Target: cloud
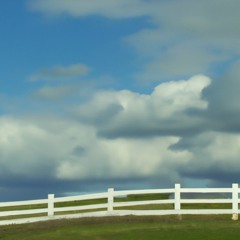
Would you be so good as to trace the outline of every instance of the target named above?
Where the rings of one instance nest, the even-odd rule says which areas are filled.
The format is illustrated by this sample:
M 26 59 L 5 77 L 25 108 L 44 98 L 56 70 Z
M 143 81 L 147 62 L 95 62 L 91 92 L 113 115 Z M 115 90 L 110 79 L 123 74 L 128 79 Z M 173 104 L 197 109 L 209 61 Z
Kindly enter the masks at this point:
M 60 179 L 57 184 L 56 178 L 57 166 L 68 159 L 77 158 L 75 153 L 72 157 L 73 150 L 80 145 L 84 148 L 86 144 L 90 146 L 93 134 L 91 130 L 87 127 L 73 122 L 57 118 L 52 118 L 39 115 L 35 117 L 28 116 L 24 118 L 14 117 L 0 117 L 0 129 L 1 133 L 0 140 L 0 175 L 2 180 L 0 186 L 7 191 L 10 192 L 17 186 L 29 190 L 29 194 L 30 196 L 33 188 L 41 188 L 44 193 L 55 190 L 50 188 L 59 185 Z
M 198 116 L 197 112 L 206 109 L 208 105 L 206 101 L 201 98 L 202 91 L 210 84 L 211 80 L 204 76 L 199 75 L 187 80 L 167 82 L 158 85 L 150 95 L 140 94 L 124 90 L 125 91 L 113 92 L 103 92 L 98 94 L 88 103 L 75 109 L 75 113 L 77 112 L 79 118 L 88 122 L 97 122 L 94 120 L 104 115 L 104 121 L 101 120 L 96 123 L 99 125 L 98 132 L 101 136 L 113 138 L 122 137 L 142 137 L 160 135 L 172 135 L 177 136 L 180 134 L 190 134 L 204 127 L 204 119 Z M 90 111 L 93 107 L 96 111 Z
M 82 64 L 72 64 L 74 65 L 66 66 L 57 66 L 50 68 L 45 68 L 36 73 L 31 76 L 30 75 L 30 80 L 33 81 L 43 80 L 60 79 L 65 79 L 69 78 L 74 77 L 84 76 L 88 74 L 90 70 L 86 65 Z
M 4 192 L 11 191 L 17 186 L 29 191 L 29 195 L 38 188 L 42 191 L 40 195 L 49 191 L 53 191 L 57 194 L 63 194 L 73 188 L 76 191 L 81 191 L 80 186 L 89 181 L 95 179 L 95 183 L 106 182 L 110 184 L 112 180 L 117 185 L 122 181 L 128 179 L 136 184 L 139 179 L 147 179 L 153 175 L 157 176 L 163 174 L 171 169 L 175 162 L 184 162 L 188 156 L 188 152 L 177 153 L 167 150 L 169 146 L 177 142 L 179 138 L 173 137 L 155 138 L 150 140 L 142 139 L 131 141 L 124 139 L 119 140 L 101 139 L 96 136 L 96 128 L 91 126 L 67 119 L 62 119 L 46 117 L 29 117 L 27 118 L 18 119 L 11 117 L 0 118 L 0 129 L 1 133 L 0 140 L 0 171 L 2 180 L 0 185 Z M 172 179 L 167 179 L 172 182 L 177 175 L 176 172 Z M 155 155 L 149 159 L 150 154 Z M 71 188 L 70 183 L 74 184 Z M 62 187 L 60 190 L 59 183 Z
M 240 36 L 236 26 L 240 19 L 236 9 L 240 4 L 237 0 L 232 0 L 227 2 L 223 0 L 217 1 L 216 0 L 195 2 L 190 0 L 182 1 L 169 1 L 165 4 L 161 3 L 157 8 L 157 1 L 151 6 L 150 14 L 152 21 L 155 25 L 151 28 L 143 29 L 125 38 L 124 42 L 130 44 L 137 52 L 142 63 L 143 70 L 136 74 L 136 78 L 142 81 L 148 82 L 172 79 L 178 79 L 179 77 L 188 77 L 198 73 L 210 74 L 213 75 L 221 68 L 221 72 L 224 71 L 223 64 L 233 60 L 240 54 L 239 44 L 236 41 Z M 152 8 L 155 3 L 155 10 Z
M 86 1 L 82 0 L 73 0 L 69 1 L 59 0 L 33 0 L 29 2 L 29 6 L 31 10 L 40 12 L 49 15 L 60 15 L 64 14 L 69 15 L 75 17 L 82 17 L 90 15 L 100 15 L 111 18 L 125 18 L 134 17 L 138 16 L 145 15 L 144 11 L 145 11 L 144 7 L 147 6 L 143 0 L 131 0 L 133 1 L 123 0 L 120 1 L 116 0 L 103 0 L 100 2 L 97 0 L 90 0 Z
M 38 99 L 45 100 L 59 100 L 72 95 L 74 91 L 74 90 L 73 86 L 62 86 L 54 87 L 46 86 L 42 88 L 33 93 L 33 97 Z
M 203 95 L 204 99 L 209 102 L 209 107 L 207 112 L 209 120 L 210 118 L 214 126 L 214 129 L 222 131 L 233 132 L 240 132 L 240 98 L 239 92 L 240 84 L 240 73 L 239 69 L 240 65 L 240 61 L 232 63 L 224 75 L 214 81 L 212 85 L 208 88 L 204 90 Z
M 136 79 L 146 83 L 155 82 L 156 86 L 150 94 L 124 90 L 119 91 L 101 90 L 102 81 L 84 82 L 79 85 L 77 90 L 71 86 L 44 86 L 32 94 L 40 100 L 58 100 L 68 96 L 74 92 L 75 99 L 71 103 L 71 108 L 66 115 L 65 109 L 58 106 L 65 118 L 56 115 L 51 117 L 42 113 L 35 116 L 0 116 L 0 182 L 1 192 L 8 193 L 11 189 L 22 188 L 24 193 L 39 188 L 46 194 L 53 190 L 62 195 L 68 191 L 80 191 L 105 187 L 141 187 L 145 184 L 158 187 L 170 185 L 176 182 L 186 183 L 197 180 L 221 184 L 238 181 L 239 169 L 240 116 L 239 81 L 240 73 L 239 58 L 240 50 L 238 41 L 240 34 L 238 27 L 240 19 L 239 10 L 240 4 L 239 0 L 204 0 L 200 1 L 184 0 L 159 1 L 155 0 L 70 0 L 30 0 L 29 5 L 31 10 L 49 16 L 59 16 L 66 15 L 76 18 L 91 16 L 99 16 L 114 20 L 142 17 L 141 21 L 148 21 L 146 27 L 132 33 L 121 40 L 136 51 L 139 72 L 133 74 Z M 54 66 L 40 70 L 30 77 L 31 81 L 73 79 L 87 75 L 90 71 L 89 67 L 83 64 L 75 64 L 67 66 Z M 85 93 L 84 98 L 78 101 L 80 93 Z
M 47 146 L 45 140 L 43 140 L 47 137 L 48 133 L 34 124 L 27 122 L 23 121 L 19 121 L 15 119 L 11 118 L 2 117 L 0 120 L 1 124 L 1 155 L 1 162 L 0 160 L 1 168 L 1 176 L 12 176 L 16 175 L 21 176 L 26 175 L 33 178 L 38 177 L 43 177 L 51 173 L 52 166 L 52 162 L 48 160 L 50 160 L 52 151 L 51 147 Z M 42 152 L 41 148 L 45 148 L 45 151 Z
M 217 114 L 210 114 L 209 110 L 217 105 L 216 99 L 223 98 L 215 112 L 225 111 L 224 101 L 229 105 L 233 100 L 238 100 L 237 89 L 238 64 L 232 66 L 227 79 L 211 79 L 202 75 L 194 76 L 186 80 L 173 81 L 161 83 L 149 94 L 142 94 L 126 90 L 118 91 L 97 91 L 91 99 L 86 99 L 77 106 L 73 107 L 65 118 L 52 114 L 51 117 L 42 113 L 36 115 L 0 117 L 0 181 L 0 192 L 7 194 L 17 188 L 39 197 L 50 192 L 60 195 L 70 192 L 76 192 L 87 191 L 87 187 L 93 190 L 104 190 L 108 187 L 122 188 L 161 187 L 171 186 L 176 182 L 187 183 L 194 180 L 202 180 L 210 184 L 228 184 L 233 181 L 238 182 L 240 131 L 231 132 L 231 122 L 234 115 L 238 116 L 238 108 L 232 108 L 230 117 L 221 118 L 217 119 Z M 234 83 L 236 89 L 231 96 L 232 87 L 227 90 L 228 82 Z
M 173 46 L 170 46 L 164 50 L 159 55 L 155 56 L 157 54 L 152 54 L 151 59 L 148 63 L 145 63 L 141 71 L 134 76 L 143 83 L 158 82 L 163 79 L 169 79 L 170 77 L 174 79 L 178 79 L 181 77 L 188 77 L 196 74 L 197 73 L 211 73 L 211 66 L 223 63 L 226 59 L 230 58 L 228 54 L 221 53 L 213 51 L 207 48 L 200 43 L 191 41 L 191 42 L 186 41 L 186 42 L 177 44 Z
M 161 175 L 161 171 L 167 171 L 168 165 L 165 161 L 170 160 L 173 162 L 178 161 L 186 161 L 187 153 L 183 151 L 181 154 L 172 152 L 168 150 L 169 145 L 176 142 L 178 138 L 170 137 L 163 138 L 157 138 L 150 140 L 145 139 L 132 141 L 125 139 L 108 140 L 106 139 L 99 139 L 95 145 L 93 142 L 94 148 L 93 152 L 93 145 L 91 148 L 92 150 L 87 153 L 86 150 L 81 155 L 81 160 L 76 161 L 76 159 L 67 159 L 67 161 L 61 163 L 57 169 L 57 177 L 61 179 L 86 179 L 91 178 L 104 179 L 118 179 L 148 177 Z M 150 153 L 153 155 L 151 160 L 147 160 Z M 160 148 L 156 148 L 156 146 L 160 146 L 162 150 Z M 138 150 L 144 148 L 144 151 Z
M 143 95 L 129 91 L 103 92 L 96 93 L 92 100 L 83 103 L 69 117 L 64 119 L 57 116 L 48 116 L 40 114 L 35 116 L 1 117 L 0 122 L 0 172 L 1 178 L 6 180 L 0 183 L 5 192 L 8 187 L 9 191 L 16 186 L 13 182 L 18 182 L 19 189 L 25 186 L 29 182 L 29 191 L 33 191 L 33 186 L 46 188 L 43 192 L 50 191 L 56 187 L 57 183 L 66 184 L 66 188 L 59 189 L 59 194 L 69 191 L 67 182 L 80 185 L 93 179 L 104 184 L 114 182 L 117 186 L 126 179 L 133 183 L 148 181 L 153 182 L 157 179 L 169 184 L 179 179 L 178 167 L 186 162 L 192 156 L 185 150 L 180 152 L 173 151 L 169 148 L 179 141 L 180 137 L 168 132 L 162 134 L 161 124 L 180 114 L 185 115 L 185 111 L 192 108 L 201 110 L 206 108 L 207 104 L 201 99 L 201 90 L 211 82 L 208 78 L 203 76 L 196 76 L 191 79 L 177 82 L 164 83 L 155 88 L 151 95 Z M 129 128 L 133 128 L 134 135 L 124 132 Z M 156 124 L 158 132 L 153 132 L 152 125 Z M 148 138 L 142 136 L 145 131 Z M 190 119 L 186 117 L 188 122 L 185 126 L 190 123 Z M 167 176 L 171 170 L 171 177 Z M 105 134 L 99 134 L 104 130 Z
M 239 182 L 239 173 L 240 165 L 238 156 L 239 154 L 240 134 L 225 133 L 221 132 L 211 131 L 207 131 L 209 132 L 202 133 L 196 136 L 188 138 L 184 138 L 171 148 L 179 151 L 186 150 L 193 155 L 192 156 L 187 164 L 179 168 L 179 171 L 183 177 L 188 177 L 194 179 L 198 179 L 209 180 L 209 183 L 217 183 L 221 185 L 228 184 L 235 182 Z
M 130 1 L 124 0 L 120 1 L 116 0 L 104 0 L 100 2 L 97 0 L 91 0 L 87 1 L 81 0 L 68 1 L 60 0 L 33 0 L 28 2 L 31 10 L 40 12 L 52 16 L 69 15 L 75 18 L 91 16 L 100 16 L 115 19 L 121 19 L 139 17 L 146 17 L 149 27 L 140 30 L 124 38 L 124 42 L 134 48 L 139 55 L 139 59 L 138 63 L 142 70 L 134 74 L 137 81 L 149 83 L 172 79 L 187 78 L 196 74 L 217 75 L 216 70 L 223 72 L 222 66 L 230 61 L 233 61 L 240 52 L 238 41 L 240 34 L 238 30 L 238 24 L 240 18 L 238 11 L 240 4 L 239 0 L 230 0 L 227 2 L 224 0 L 203 0 L 198 2 L 190 0 L 177 1 L 135 0 Z

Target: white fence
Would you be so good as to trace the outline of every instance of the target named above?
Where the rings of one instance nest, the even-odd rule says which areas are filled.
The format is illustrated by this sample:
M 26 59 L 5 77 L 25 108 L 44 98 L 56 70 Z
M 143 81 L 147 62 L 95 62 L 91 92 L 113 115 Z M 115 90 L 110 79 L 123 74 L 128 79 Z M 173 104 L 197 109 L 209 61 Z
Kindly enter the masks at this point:
M 55 198 L 53 194 L 48 194 L 48 199 L 24 201 L 12 202 L 0 202 L 0 225 L 25 223 L 30 222 L 43 221 L 53 219 L 86 217 L 109 216 L 138 215 L 167 215 L 198 214 L 231 214 L 233 220 L 237 220 L 239 212 L 238 205 L 240 201 L 238 197 L 240 190 L 237 184 L 232 184 L 232 188 L 181 188 L 180 184 L 175 184 L 175 188 L 167 189 L 128 190 L 124 191 L 116 191 L 112 188 L 108 189 L 108 191 L 104 193 L 91 194 L 69 197 L 59 197 Z M 125 201 L 127 195 L 141 195 L 143 194 L 169 194 L 173 198 L 165 199 L 161 199 L 134 201 Z M 164 205 L 172 206 L 172 209 L 163 208 L 160 210 L 144 210 L 144 205 L 152 205 L 157 206 Z M 190 194 L 215 194 L 215 196 L 204 198 L 183 198 L 187 193 Z M 211 209 L 211 204 L 228 204 L 229 207 L 222 209 Z M 196 204 L 204 204 L 205 209 L 200 209 L 196 207 Z M 142 204 L 141 210 L 135 210 L 133 209 Z M 184 204 L 189 206 L 192 205 L 190 209 L 183 208 Z M 72 202 L 75 206 L 70 206 Z M 208 203 L 210 207 L 206 207 Z

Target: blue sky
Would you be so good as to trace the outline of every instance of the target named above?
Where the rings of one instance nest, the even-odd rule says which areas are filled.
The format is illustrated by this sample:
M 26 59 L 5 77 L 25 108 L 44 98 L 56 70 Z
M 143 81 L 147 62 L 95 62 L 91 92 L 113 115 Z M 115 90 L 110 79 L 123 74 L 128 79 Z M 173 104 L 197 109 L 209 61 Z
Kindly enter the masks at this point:
M 181 0 L 100 0 L 13 0 L 0 2 L 0 50 L 1 54 L 0 65 L 0 201 L 44 197 L 49 193 L 61 195 L 90 191 L 104 191 L 109 187 L 120 189 L 169 187 L 178 182 L 186 186 L 224 186 L 239 181 L 240 125 L 240 70 L 239 23 L 240 19 L 238 11 L 240 4 L 238 0 Z

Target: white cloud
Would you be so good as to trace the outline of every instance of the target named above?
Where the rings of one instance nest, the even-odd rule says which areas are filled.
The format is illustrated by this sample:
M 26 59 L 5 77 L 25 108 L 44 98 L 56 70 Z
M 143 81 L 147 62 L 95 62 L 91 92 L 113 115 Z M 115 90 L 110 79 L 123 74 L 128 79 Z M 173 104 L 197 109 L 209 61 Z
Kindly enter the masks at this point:
M 60 66 L 62 65 L 52 67 L 50 68 L 46 68 L 42 69 L 38 72 L 29 77 L 31 81 L 43 80 L 69 78 L 79 76 L 84 76 L 88 74 L 90 70 L 86 65 L 82 64 L 72 64 L 74 65 L 64 66 Z
M 93 179 L 98 183 L 106 181 L 110 182 L 115 180 L 116 185 L 125 179 L 137 183 L 141 179 L 147 179 L 153 182 L 158 182 L 158 186 L 165 183 L 183 182 L 187 179 L 205 179 L 221 182 L 236 181 L 240 165 L 238 160 L 240 140 L 240 131 L 233 133 L 216 129 L 212 122 L 214 118 L 207 113 L 212 103 L 212 99 L 203 98 L 203 92 L 211 90 L 218 90 L 216 83 L 205 76 L 198 75 L 186 80 L 166 82 L 158 85 L 151 94 L 141 94 L 129 91 L 106 91 L 96 93 L 92 99 L 80 104 L 75 110 L 74 115 L 69 114 L 68 118 L 50 117 L 45 115 L 18 117 L 0 117 L 0 178 L 8 181 L 17 182 L 22 178 L 31 183 L 35 178 L 41 186 L 41 181 L 47 181 L 49 185 L 57 182 L 64 183 L 68 182 L 75 183 L 85 182 Z M 237 66 L 231 72 L 235 69 L 238 75 Z M 67 191 L 64 187 L 61 191 Z
M 53 148 L 46 144 L 45 138 L 48 137 L 48 133 L 34 124 L 10 118 L 0 118 L 1 125 L 1 135 L 0 140 L 1 144 L 1 158 L 0 163 L 2 172 L 0 173 L 3 175 L 27 175 L 30 177 L 38 176 L 42 174 L 44 178 L 45 171 L 41 173 L 40 169 L 43 167 L 47 169 L 52 165 L 48 161 L 51 157 Z M 47 161 L 41 161 L 41 158 Z M 42 149 L 46 149 L 43 152 Z
M 202 99 L 202 91 L 210 84 L 211 80 L 204 76 L 199 75 L 187 80 L 167 82 L 158 85 L 150 95 L 140 94 L 128 91 L 110 92 L 102 92 L 96 95 L 90 102 L 75 109 L 75 111 L 79 116 L 79 118 L 88 122 L 93 122 L 99 124 L 99 134 L 108 137 L 118 137 L 122 136 L 129 137 L 137 137 L 149 135 L 163 135 L 167 134 L 172 135 L 178 135 L 180 131 L 190 132 L 202 127 L 204 120 L 188 113 L 188 110 L 192 110 L 199 111 L 207 109 L 208 105 L 206 101 Z M 93 107 L 96 111 L 90 111 Z
M 32 178 L 45 178 L 43 177 L 53 178 L 56 173 L 56 166 L 69 157 L 76 146 L 81 145 L 90 144 L 92 133 L 91 129 L 83 125 L 58 119 L 44 118 L 18 119 L 7 117 L 9 118 L 1 118 L 1 133 L 0 141 L 1 157 L 0 164 L 3 170 L 2 175 L 19 176 L 31 179 Z
M 190 108 L 204 109 L 208 106 L 201 98 L 202 89 L 210 84 L 210 80 L 203 76 L 197 76 L 188 80 L 176 82 L 163 83 L 156 87 L 151 95 L 141 95 L 130 91 L 110 92 L 99 93 L 88 103 L 82 103 L 82 107 L 78 108 L 79 120 L 60 119 L 56 117 L 38 116 L 34 117 L 30 116 L 21 118 L 9 117 L 0 117 L 0 162 L 2 176 L 20 177 L 30 179 L 39 178 L 65 180 L 84 180 L 92 178 L 101 179 L 148 178 L 157 177 L 161 178 L 166 172 L 172 171 L 172 181 L 179 177 L 177 170 L 179 165 L 184 164 L 191 156 L 187 150 L 176 152 L 171 150 L 170 146 L 177 143 L 181 137 L 166 133 L 161 137 L 161 125 Z M 133 138 L 125 137 L 116 134 L 116 139 L 101 138 L 98 134 L 102 129 L 112 131 L 120 132 L 129 127 L 139 126 L 139 122 L 142 129 L 134 128 L 135 133 L 143 131 L 147 135 L 150 131 L 150 137 Z M 152 134 L 151 126 L 155 124 L 160 129 L 160 133 Z M 98 119 L 101 114 L 103 119 Z M 189 124 L 190 119 L 186 118 Z
M 19 178 L 31 181 L 37 178 L 40 182 L 48 179 L 50 185 L 52 181 L 78 180 L 97 179 L 117 179 L 147 177 L 158 176 L 167 171 L 174 171 L 174 167 L 184 162 L 190 157 L 186 150 L 179 153 L 169 150 L 169 146 L 177 142 L 177 137 L 162 137 L 150 139 L 130 140 L 126 139 L 114 140 L 101 139 L 96 136 L 94 127 L 90 127 L 74 121 L 64 120 L 59 120 L 55 118 L 31 118 L 18 120 L 10 117 L 0 119 L 1 124 L 0 127 L 1 134 L 0 139 L 0 153 L 1 178 L 10 178 L 14 181 L 18 181 Z M 149 158 L 150 154 L 153 157 Z
M 168 149 L 170 145 L 177 142 L 178 138 L 170 137 L 166 137 L 160 138 L 135 140 L 121 139 L 111 140 L 103 139 L 99 139 L 91 144 L 93 146 L 89 147 L 89 151 L 85 155 L 83 159 L 76 160 L 71 158 L 61 163 L 57 170 L 57 177 L 61 179 L 86 179 L 90 178 L 105 179 L 120 179 L 145 177 L 150 178 L 154 176 L 157 177 L 161 177 L 161 174 L 167 171 L 175 171 L 174 167 L 187 161 L 189 157 L 188 151 L 183 151 L 180 153 L 173 152 Z M 177 175 L 176 172 L 173 176 Z M 152 158 L 149 158 L 150 154 Z
M 183 176 L 192 178 L 207 179 L 211 182 L 225 183 L 238 182 L 239 180 L 239 171 L 240 167 L 239 156 L 240 138 L 240 134 L 225 133 L 221 132 L 211 131 L 200 134 L 191 138 L 182 139 L 176 146 L 178 150 L 188 150 L 192 155 L 189 161 L 185 166 L 181 167 L 181 169 Z
M 201 75 L 197 75 L 187 80 L 175 81 L 166 82 L 158 85 L 155 89 L 152 95 L 158 103 L 164 105 L 167 111 L 171 111 L 172 113 L 176 112 L 180 112 L 190 108 L 205 109 L 207 108 L 208 104 L 205 100 L 202 99 L 202 93 L 203 89 L 204 89 L 210 85 L 211 81 L 208 77 Z M 168 116 L 168 114 L 162 113 L 163 116 Z M 166 103 L 170 103 L 169 105 Z

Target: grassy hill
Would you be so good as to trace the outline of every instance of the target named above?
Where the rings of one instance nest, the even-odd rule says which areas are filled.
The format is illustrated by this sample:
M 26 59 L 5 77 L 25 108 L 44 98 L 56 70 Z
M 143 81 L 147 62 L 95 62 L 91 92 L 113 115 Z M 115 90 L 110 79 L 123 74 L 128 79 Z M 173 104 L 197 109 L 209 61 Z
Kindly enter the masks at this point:
M 183 240 L 201 240 L 206 239 L 211 240 L 215 239 L 222 240 L 226 240 L 237 239 L 240 235 L 240 221 L 231 221 L 231 216 L 223 215 L 217 216 L 183 216 L 182 220 L 180 220 L 175 216 L 153 216 L 138 217 L 134 216 L 118 217 L 90 218 L 83 218 L 79 219 L 50 221 L 30 224 L 3 226 L 0 227 L 0 239 L 13 240 L 36 240 L 40 239 L 49 240 L 61 239 L 66 240 L 86 239 L 97 240 L 121 240 L 133 240 L 162 239 L 170 240 L 174 239 Z
M 30 240 L 45 239 L 43 240 L 66 239 L 70 240 L 74 239 L 109 240 L 107 239 L 115 240 L 122 239 L 127 240 L 164 239 L 169 240 L 173 239 L 184 240 L 216 239 L 220 240 L 227 239 L 235 239 L 240 236 L 240 221 L 232 221 L 230 215 L 217 215 L 205 216 L 197 215 L 195 216 L 182 216 L 180 219 L 179 216 L 137 216 L 90 218 L 86 218 L 48 221 L 29 224 L 16 225 L 0 226 L 0 239 Z M 116 202 L 123 201 L 135 201 L 161 199 L 168 199 L 170 195 L 156 194 L 144 194 L 140 195 L 130 195 L 115 199 Z M 57 207 L 63 206 L 64 207 L 68 206 L 83 205 L 101 203 L 105 203 L 107 199 L 99 199 L 95 200 L 89 200 L 60 203 L 56 204 Z M 231 205 L 221 204 L 183 204 L 182 208 L 186 209 L 193 208 L 231 208 Z M 173 204 L 153 204 L 147 205 L 126 207 L 123 209 L 173 209 Z M 30 205 L 17 207 L 0 208 L 0 211 L 22 209 L 30 209 L 34 207 Z M 33 208 L 40 208 L 44 206 L 38 205 Z

